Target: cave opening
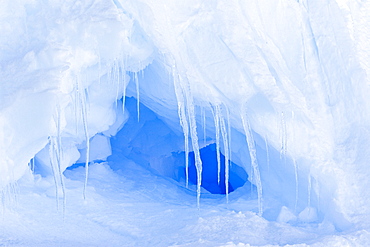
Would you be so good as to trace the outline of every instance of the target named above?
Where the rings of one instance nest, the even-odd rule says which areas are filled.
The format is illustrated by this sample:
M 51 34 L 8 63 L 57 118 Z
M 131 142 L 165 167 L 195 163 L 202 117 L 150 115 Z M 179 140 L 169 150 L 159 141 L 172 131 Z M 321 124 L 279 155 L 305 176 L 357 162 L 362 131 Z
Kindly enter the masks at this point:
M 213 143 L 200 149 L 200 154 L 203 166 L 202 173 L 202 187 L 209 192 L 213 194 L 226 194 L 225 167 L 225 156 L 220 152 L 220 171 L 218 170 L 216 144 Z M 232 162 L 230 162 L 229 166 L 228 193 L 232 192 L 246 183 L 250 183 L 248 180 L 248 175 L 244 169 Z M 193 184 L 197 184 L 197 174 L 195 164 L 194 152 L 189 152 L 189 182 Z M 218 172 L 221 174 L 218 177 Z M 184 175 L 186 168 L 184 168 Z
M 148 170 L 158 176 L 171 179 L 175 181 L 182 187 L 186 187 L 186 172 L 184 142 L 184 137 L 180 127 L 177 129 L 173 127 L 177 123 L 168 123 L 144 104 L 140 102 L 140 119 L 138 119 L 137 109 L 137 100 L 133 97 L 126 97 L 125 102 L 125 114 L 122 113 L 122 105 L 118 105 L 117 116 L 120 115 L 119 127 L 115 126 L 114 128 L 118 128 L 118 132 L 111 136 L 106 133 L 99 133 L 90 138 L 89 149 L 90 164 L 95 163 L 102 163 L 106 162 L 113 171 L 121 171 L 124 173 L 128 166 L 133 162 Z M 220 149 L 220 171 L 218 171 L 217 153 L 215 141 L 208 135 L 206 143 L 202 143 L 200 150 L 200 154 L 203 165 L 202 172 L 202 183 L 203 193 L 219 194 L 226 195 L 225 172 L 225 156 Z M 240 166 L 237 163 L 229 161 L 229 167 L 228 192 L 230 193 L 245 185 L 247 186 L 254 187 L 248 180 L 248 173 Z M 54 175 L 48 162 L 49 147 L 47 146 L 35 156 L 32 164 L 34 173 L 45 177 Z M 197 174 L 195 165 L 194 152 L 190 150 L 189 155 L 188 173 L 189 189 L 195 190 L 192 185 L 197 185 Z M 82 143 L 78 146 L 79 150 L 79 159 L 73 164 L 65 169 L 72 170 L 80 167 L 84 167 L 86 163 L 86 143 Z
M 113 136 L 110 139 L 112 153 L 107 160 L 110 166 L 114 170 L 118 170 L 123 168 L 118 165 L 123 160 L 130 160 L 144 167 L 157 175 L 169 178 L 178 182 L 183 186 L 185 185 L 186 175 L 184 144 L 184 137 L 182 133 L 172 127 L 144 104 L 140 103 L 140 119 L 137 118 L 137 100 L 132 97 L 127 97 L 125 104 L 126 111 L 129 116 L 120 130 Z M 218 172 L 216 144 L 212 141 L 200 149 L 200 153 L 203 165 L 202 176 L 202 188 L 213 194 L 226 194 L 225 177 L 225 156 L 220 152 L 220 181 L 218 181 Z M 229 178 L 228 185 L 230 193 L 247 183 L 250 184 L 247 172 L 240 166 L 230 161 L 229 168 Z M 189 154 L 189 184 L 197 185 L 197 177 L 194 157 L 194 153 L 192 150 Z

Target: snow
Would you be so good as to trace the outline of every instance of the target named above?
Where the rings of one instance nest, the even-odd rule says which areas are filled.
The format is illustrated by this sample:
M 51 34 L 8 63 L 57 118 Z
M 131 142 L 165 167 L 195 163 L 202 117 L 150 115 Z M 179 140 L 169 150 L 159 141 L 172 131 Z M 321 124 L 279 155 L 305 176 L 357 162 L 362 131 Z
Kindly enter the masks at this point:
M 51 1 L 2 0 L 0 12 L 0 194 L 1 199 L 0 244 L 6 246 L 123 246 L 364 246 L 370 245 L 370 198 L 369 185 L 370 102 L 369 98 L 370 72 L 370 3 L 366 1 L 329 0 L 325 1 L 265 0 L 261 1 L 161 0 L 113 0 Z

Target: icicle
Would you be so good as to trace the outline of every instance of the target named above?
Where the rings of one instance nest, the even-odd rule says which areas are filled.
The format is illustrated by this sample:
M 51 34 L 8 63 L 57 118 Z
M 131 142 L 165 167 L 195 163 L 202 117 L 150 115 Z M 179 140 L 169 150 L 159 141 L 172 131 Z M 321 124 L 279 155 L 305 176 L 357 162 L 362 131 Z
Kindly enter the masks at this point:
M 63 218 L 65 214 L 66 201 L 66 197 L 64 181 L 62 172 L 61 168 L 63 157 L 62 143 L 61 134 L 61 109 L 58 103 L 54 117 L 54 121 L 57 133 L 56 132 L 56 136 L 49 136 L 49 153 L 51 169 L 53 174 L 56 192 L 56 198 L 57 210 L 59 210 L 59 206 L 60 188 L 62 192 L 61 196 L 63 199 Z
M 116 80 L 114 82 L 115 87 L 116 87 L 115 104 L 115 108 L 119 107 L 118 106 L 120 84 L 120 80 L 121 78 L 120 73 L 121 75 L 120 70 L 120 64 L 118 64 L 117 66 L 117 70 L 116 74 L 117 72 Z
M 126 75 L 126 72 L 124 66 L 125 62 L 126 61 L 122 61 L 123 65 L 122 66 L 122 80 L 121 78 L 122 84 L 122 112 L 124 115 L 125 111 L 125 105 L 126 95 L 126 91 L 127 83 L 125 75 Z M 125 60 L 128 58 L 126 56 Z
M 231 144 L 232 144 L 231 139 L 231 129 L 230 120 L 230 116 L 228 108 L 224 108 L 226 109 L 227 123 L 228 129 L 228 133 L 229 141 L 228 139 L 229 145 L 229 158 L 230 162 L 229 165 L 231 166 L 232 155 L 232 151 Z
M 136 86 L 137 102 L 137 117 L 139 123 L 140 120 L 140 100 L 139 95 L 140 97 L 139 90 L 139 83 L 138 74 L 136 71 L 134 74 L 134 78 Z
M 185 162 L 186 182 L 186 188 L 188 188 L 189 172 L 188 174 L 189 168 L 189 125 L 186 117 L 185 106 L 185 101 L 183 93 L 179 87 L 177 80 L 178 80 L 178 75 L 175 74 L 175 68 L 173 68 L 173 77 L 174 81 L 175 93 L 177 98 L 178 106 L 178 113 L 180 121 L 180 124 L 183 130 L 184 137 L 185 153 Z
M 190 131 L 190 135 L 195 158 L 195 163 L 197 174 L 197 205 L 199 209 L 200 203 L 200 197 L 202 178 L 202 162 L 200 156 L 200 150 L 198 140 L 197 129 L 194 110 L 194 106 L 189 83 L 186 78 L 182 82 L 181 78 L 178 78 L 178 74 L 174 76 L 175 91 L 178 102 L 179 108 L 182 109 L 179 114 L 180 118 L 180 123 L 182 121 L 184 125 L 183 129 L 185 130 L 188 127 Z M 181 119 L 184 115 L 188 117 L 189 125 L 185 124 L 184 120 Z M 173 68 L 173 72 L 177 71 L 175 65 Z M 181 106 L 185 102 L 185 107 Z M 186 115 L 185 113 L 184 109 L 186 111 Z
M 86 152 L 85 171 L 85 178 L 83 196 L 85 200 L 86 198 L 86 191 L 88 179 L 89 163 L 90 146 L 90 142 L 88 132 L 87 114 L 86 109 L 86 102 L 84 102 L 82 106 L 82 116 L 84 129 L 86 144 Z
M 49 152 L 50 162 L 52 170 L 55 185 L 56 193 L 55 195 L 56 197 L 57 210 L 59 211 L 59 186 L 57 181 L 57 177 L 56 172 L 57 174 L 55 167 L 55 144 L 54 137 L 49 137 Z
M 119 90 L 122 86 L 122 90 L 119 95 L 124 95 L 125 97 L 125 84 L 126 86 L 125 79 L 125 73 L 126 73 L 125 69 L 125 65 L 124 58 L 121 58 L 120 63 L 120 76 L 119 80 L 117 84 L 118 85 L 117 87 Z M 117 98 L 117 102 L 119 99 L 121 98 Z M 123 103 L 123 109 L 124 108 L 124 104 Z M 124 114 L 124 110 L 122 111 Z M 124 100 L 123 101 L 125 104 Z
M 65 213 L 66 202 L 66 198 L 64 182 L 63 175 L 61 169 L 61 163 L 63 156 L 62 158 L 63 153 L 62 152 L 61 133 L 61 109 L 59 103 L 57 106 L 57 122 L 56 120 L 57 128 L 57 154 L 56 152 L 57 163 L 58 173 L 60 181 L 62 191 L 63 205 L 63 217 Z
M 187 93 L 186 96 L 187 107 L 186 107 L 189 119 L 189 125 L 190 133 L 195 159 L 195 163 L 197 174 L 197 203 L 199 209 L 200 203 L 200 198 L 202 179 L 202 162 L 200 156 L 200 151 L 196 127 L 196 121 L 194 111 L 194 106 L 190 93 L 190 88 L 186 88 L 188 89 L 184 91 Z
M 80 87 L 80 80 L 77 81 L 77 86 L 79 94 L 80 103 L 80 107 L 84 132 L 86 143 L 86 151 L 85 172 L 85 179 L 83 193 L 84 200 L 86 200 L 86 192 L 88 179 L 89 163 L 90 146 L 90 142 L 88 132 L 88 126 L 87 111 L 88 91 L 86 90 L 81 90 Z M 80 95 L 82 94 L 83 91 L 85 95 Z
M 113 86 L 114 84 L 117 80 L 117 66 L 116 59 L 113 63 L 112 71 L 112 75 L 111 75 L 112 77 L 110 82 Z
M 224 149 L 225 157 L 225 178 L 226 198 L 228 204 L 229 185 L 229 144 L 229 140 L 227 132 L 225 122 L 220 108 L 217 104 L 216 109 L 216 111 L 219 111 L 218 116 L 219 114 L 220 122 L 221 132 L 223 140 Z
M 201 116 L 202 120 L 203 132 L 203 144 L 205 147 L 207 142 L 206 137 L 206 120 L 205 111 L 204 107 L 201 107 Z
M 74 104 L 75 122 L 76 126 L 75 124 L 76 129 L 74 130 L 76 131 L 75 135 L 78 136 L 79 122 L 80 118 L 79 117 L 79 113 L 82 111 L 79 109 L 81 105 L 80 104 L 80 99 L 79 84 L 79 80 L 77 76 L 75 83 L 74 88 L 75 95 L 74 96 Z
M 56 156 L 58 163 L 58 167 L 60 164 L 61 152 L 61 127 L 60 110 L 61 112 L 60 107 L 58 103 L 56 113 L 56 121 L 57 137 L 57 141 Z
M 125 76 L 124 63 L 123 59 L 117 59 L 114 61 L 113 68 L 113 76 L 112 83 L 116 88 L 115 103 L 116 109 L 118 106 L 118 101 L 120 98 L 120 93 L 124 93 L 124 97 L 125 95 L 125 88 L 126 90 L 125 83 L 125 79 L 124 74 Z M 120 92 L 121 85 L 123 88 L 122 92 Z M 124 101 L 123 103 L 123 108 L 124 106 Z M 123 85 L 121 84 L 123 81 Z
M 258 215 L 261 216 L 263 212 L 262 192 L 262 186 L 260 174 L 258 165 L 257 161 L 256 150 L 254 140 L 249 122 L 247 118 L 247 114 L 246 109 L 243 110 L 245 111 L 241 116 L 243 125 L 250 155 L 252 168 L 254 173 L 256 186 L 257 187 L 258 205 Z
M 284 162 L 286 162 L 287 146 L 287 137 L 286 124 L 284 114 L 284 112 L 281 112 L 281 144 L 280 159 L 282 160 L 284 157 Z
M 216 148 L 217 166 L 218 171 L 217 174 L 217 179 L 219 185 L 220 183 L 221 163 L 220 152 L 220 131 L 219 118 L 220 120 L 219 114 L 220 114 L 218 109 L 216 105 L 212 111 L 214 118 L 215 125 L 216 143 Z
M 295 207 L 295 212 L 297 212 L 298 198 L 299 192 L 298 187 L 299 183 L 298 178 L 298 167 L 295 159 L 293 159 L 294 170 L 295 174 L 295 205 L 294 209 Z
M 123 114 L 125 113 L 125 109 L 126 93 L 126 81 L 123 75 L 123 79 L 122 81 L 123 85 L 123 89 L 122 96 L 123 94 L 122 99 L 122 110 Z
M 265 142 L 266 152 L 267 163 L 268 173 L 270 173 L 270 159 L 269 154 L 268 141 L 266 135 L 264 138 Z
M 180 119 L 180 123 L 183 127 L 184 136 L 185 154 L 185 164 L 186 182 L 186 188 L 188 188 L 189 182 L 189 140 L 189 129 L 188 122 L 186 118 L 185 109 L 183 104 L 179 105 L 179 109 L 180 113 L 179 112 Z

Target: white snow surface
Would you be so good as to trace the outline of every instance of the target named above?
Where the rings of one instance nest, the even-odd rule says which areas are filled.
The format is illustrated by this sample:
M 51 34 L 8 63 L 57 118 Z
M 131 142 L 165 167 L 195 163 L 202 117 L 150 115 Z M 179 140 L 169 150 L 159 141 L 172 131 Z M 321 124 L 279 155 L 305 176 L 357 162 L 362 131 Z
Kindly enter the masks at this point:
M 195 0 L 0 0 L 0 184 L 2 204 L 0 246 L 107 246 L 169 246 L 370 246 L 370 170 L 368 164 L 370 157 L 370 2 L 353 0 L 298 1 L 290 0 L 253 0 L 249 1 Z M 205 186 L 209 162 L 203 158 L 201 149 L 216 142 L 217 159 L 212 165 L 221 166 L 220 152 L 226 159 L 226 174 L 222 174 L 227 191 L 242 175 L 241 168 L 248 174 L 248 183 L 226 196 L 210 194 L 201 184 L 202 171 Z M 187 186 L 184 170 L 189 164 L 194 166 L 196 179 Z M 193 161 L 186 162 L 185 154 L 192 152 Z

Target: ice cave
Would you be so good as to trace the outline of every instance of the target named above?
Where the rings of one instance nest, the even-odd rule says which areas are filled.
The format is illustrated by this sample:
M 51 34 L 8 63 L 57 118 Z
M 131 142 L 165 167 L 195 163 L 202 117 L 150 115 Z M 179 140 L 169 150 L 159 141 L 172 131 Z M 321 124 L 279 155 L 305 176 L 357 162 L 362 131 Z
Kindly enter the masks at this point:
M 1 201 L 0 246 L 249 246 L 370 246 L 370 241 L 370 39 L 370 2 L 357 0 L 250 0 L 175 0 L 2 0 L 0 10 L 0 196 Z

